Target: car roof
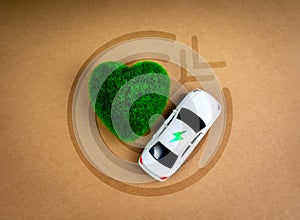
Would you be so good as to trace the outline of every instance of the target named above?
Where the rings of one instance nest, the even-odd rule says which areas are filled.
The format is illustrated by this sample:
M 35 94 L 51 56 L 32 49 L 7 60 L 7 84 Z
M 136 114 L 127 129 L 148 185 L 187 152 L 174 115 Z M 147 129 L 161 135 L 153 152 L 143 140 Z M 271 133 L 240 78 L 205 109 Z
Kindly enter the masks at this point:
M 169 149 L 176 154 L 179 155 L 183 152 L 186 147 L 188 146 L 195 135 L 195 131 L 183 122 L 180 120 L 176 118 L 174 118 L 172 123 L 165 130 L 162 135 L 160 135 L 156 141 L 160 141 L 163 144 Z

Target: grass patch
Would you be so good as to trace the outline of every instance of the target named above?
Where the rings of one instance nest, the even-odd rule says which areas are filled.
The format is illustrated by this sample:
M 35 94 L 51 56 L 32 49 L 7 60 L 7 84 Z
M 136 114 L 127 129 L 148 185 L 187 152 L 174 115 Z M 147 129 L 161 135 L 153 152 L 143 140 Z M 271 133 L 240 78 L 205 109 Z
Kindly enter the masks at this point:
M 89 94 L 92 106 L 96 114 L 109 130 L 124 142 L 128 142 L 136 140 L 140 136 L 144 136 L 149 130 L 156 120 L 151 120 L 152 122 L 149 127 L 149 120 L 153 114 L 161 114 L 166 105 L 170 89 L 170 79 L 165 69 L 158 63 L 151 61 L 142 61 L 136 63 L 130 67 L 118 62 L 106 62 L 99 65 L 93 70 L 89 83 Z

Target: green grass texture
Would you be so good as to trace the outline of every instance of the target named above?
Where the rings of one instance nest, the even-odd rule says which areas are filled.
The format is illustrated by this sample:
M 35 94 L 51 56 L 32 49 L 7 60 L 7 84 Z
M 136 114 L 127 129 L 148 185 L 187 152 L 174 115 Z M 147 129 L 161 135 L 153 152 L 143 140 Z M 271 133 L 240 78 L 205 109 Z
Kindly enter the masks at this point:
M 104 62 L 95 67 L 91 75 L 89 82 L 89 95 L 92 106 L 96 114 L 109 130 L 121 140 L 125 142 L 131 142 L 144 135 L 149 131 L 151 126 L 155 123 L 157 117 L 151 118 L 152 116 L 161 114 L 165 107 L 167 102 L 170 90 L 170 79 L 167 72 L 164 67 L 157 63 L 152 61 L 140 61 L 130 67 L 119 62 Z M 129 122 L 130 127 L 126 126 L 126 121 Z M 114 125 L 118 126 L 117 133 Z M 114 117 L 112 121 L 112 109 Z M 148 123 L 151 117 L 150 124 Z

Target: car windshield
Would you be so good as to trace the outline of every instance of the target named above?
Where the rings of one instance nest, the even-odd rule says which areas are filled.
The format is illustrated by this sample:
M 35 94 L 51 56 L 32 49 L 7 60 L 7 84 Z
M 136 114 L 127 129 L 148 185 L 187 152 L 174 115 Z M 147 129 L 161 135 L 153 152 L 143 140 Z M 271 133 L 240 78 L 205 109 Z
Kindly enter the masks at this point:
M 195 114 L 195 113 L 188 109 L 184 108 L 182 108 L 179 113 L 177 117 L 177 119 L 178 119 L 182 121 L 190 127 L 197 133 L 198 132 L 204 128 L 206 127 L 206 126 L 203 120 Z
M 150 153 L 153 157 L 155 159 L 160 163 L 165 166 L 169 168 L 173 168 L 172 167 L 176 161 L 178 157 L 178 156 L 171 151 L 160 142 L 157 142 L 156 144 L 152 146 L 152 147 L 149 151 Z

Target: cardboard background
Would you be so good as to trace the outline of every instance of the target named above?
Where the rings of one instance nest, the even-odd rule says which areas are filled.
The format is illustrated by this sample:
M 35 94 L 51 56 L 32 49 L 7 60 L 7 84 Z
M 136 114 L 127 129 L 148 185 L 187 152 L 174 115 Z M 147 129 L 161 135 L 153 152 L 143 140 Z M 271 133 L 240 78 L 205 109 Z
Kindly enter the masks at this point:
M 121 219 L 126 216 L 132 218 L 203 218 L 220 219 L 262 218 L 293 219 L 299 218 L 300 194 L 299 159 L 300 134 L 299 69 L 300 4 L 296 1 L 200 1 L 163 1 L 133 1 L 109 3 L 105 1 L 52 1 L 40 3 L 36 1 L 1 1 L 0 6 L 0 62 L 1 66 L 0 95 L 1 100 L 0 115 L 0 219 L 41 218 L 55 219 L 78 218 L 82 219 L 91 218 Z M 67 111 L 68 97 L 74 78 L 82 65 L 94 51 L 106 42 L 123 34 L 143 30 L 156 30 L 174 33 L 179 41 L 189 45 L 192 35 L 198 36 L 200 54 L 210 61 L 226 60 L 226 68 L 214 69 L 222 85 L 230 90 L 233 102 L 233 121 L 230 139 L 222 156 L 213 169 L 202 179 L 184 190 L 161 197 L 142 197 L 128 194 L 117 190 L 100 181 L 81 161 L 71 141 L 67 121 Z

